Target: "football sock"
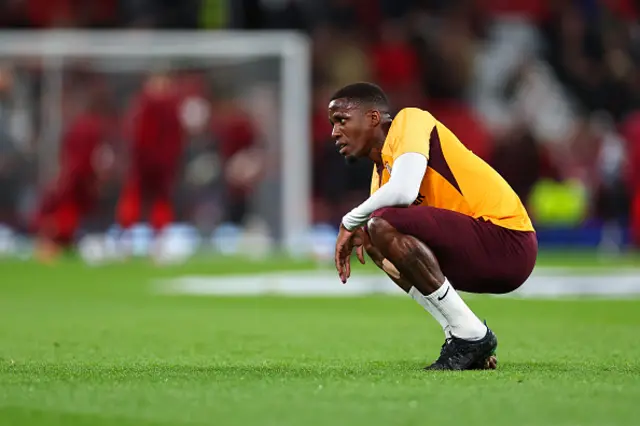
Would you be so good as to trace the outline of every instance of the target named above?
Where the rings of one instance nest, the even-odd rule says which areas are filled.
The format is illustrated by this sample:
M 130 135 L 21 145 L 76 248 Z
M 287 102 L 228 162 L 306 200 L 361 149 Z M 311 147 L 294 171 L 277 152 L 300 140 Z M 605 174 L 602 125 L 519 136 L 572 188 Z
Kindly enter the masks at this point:
M 443 285 L 434 292 L 423 297 L 442 315 L 449 325 L 451 334 L 456 337 L 467 340 L 480 340 L 486 335 L 487 329 L 486 327 L 471 310 L 456 291 L 445 278 Z
M 451 328 L 448 323 L 446 319 L 434 305 L 415 287 L 411 287 L 408 293 L 413 299 L 433 316 L 438 322 L 441 326 L 444 332 L 446 340 L 451 337 Z

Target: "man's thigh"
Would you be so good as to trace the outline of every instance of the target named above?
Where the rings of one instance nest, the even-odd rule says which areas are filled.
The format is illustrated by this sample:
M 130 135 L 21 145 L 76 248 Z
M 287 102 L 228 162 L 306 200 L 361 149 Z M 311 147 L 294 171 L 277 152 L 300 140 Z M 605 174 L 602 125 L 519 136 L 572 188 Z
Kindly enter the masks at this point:
M 376 211 L 373 215 L 384 219 L 400 232 L 414 237 L 425 243 L 434 253 L 444 274 L 452 285 L 458 290 L 476 293 L 508 293 L 518 288 L 531 275 L 537 254 L 537 241 L 535 233 L 510 230 L 493 224 L 487 221 L 475 219 L 457 212 L 426 206 L 405 208 L 386 208 Z

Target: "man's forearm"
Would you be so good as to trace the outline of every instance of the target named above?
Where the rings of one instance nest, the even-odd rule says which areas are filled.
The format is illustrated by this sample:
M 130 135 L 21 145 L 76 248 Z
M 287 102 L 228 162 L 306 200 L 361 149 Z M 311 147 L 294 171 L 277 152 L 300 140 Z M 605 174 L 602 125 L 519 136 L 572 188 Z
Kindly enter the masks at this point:
M 391 177 L 388 183 L 383 186 L 366 200 L 343 217 L 342 223 L 345 228 L 352 230 L 364 225 L 372 213 L 381 208 L 395 206 L 409 206 L 414 202 L 418 195 L 419 191 L 427 166 L 427 159 L 424 155 L 416 153 L 406 153 L 399 157 L 395 162 Z

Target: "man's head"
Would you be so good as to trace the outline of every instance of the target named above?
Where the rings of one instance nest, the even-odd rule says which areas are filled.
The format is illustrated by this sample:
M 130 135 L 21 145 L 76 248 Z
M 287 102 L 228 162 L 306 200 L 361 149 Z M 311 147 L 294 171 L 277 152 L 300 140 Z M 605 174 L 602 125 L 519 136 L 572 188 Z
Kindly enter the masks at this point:
M 391 121 L 387 97 L 380 87 L 370 83 L 361 82 L 348 85 L 337 91 L 331 98 L 328 108 L 330 122 L 333 127 L 332 136 L 340 153 L 351 163 L 358 158 L 370 156 L 372 149 L 380 147 L 384 141 L 388 129 L 383 125 Z
M 145 82 L 144 89 L 149 96 L 156 98 L 164 98 L 171 94 L 173 80 L 171 74 L 165 71 L 158 71 L 153 73 L 148 76 Z

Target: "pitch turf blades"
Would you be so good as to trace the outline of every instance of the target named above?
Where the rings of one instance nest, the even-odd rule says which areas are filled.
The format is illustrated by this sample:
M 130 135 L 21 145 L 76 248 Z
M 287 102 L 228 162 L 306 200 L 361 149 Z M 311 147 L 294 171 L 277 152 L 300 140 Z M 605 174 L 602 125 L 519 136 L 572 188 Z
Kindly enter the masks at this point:
M 527 426 L 612 426 L 636 424 L 640 394 L 640 348 L 637 337 L 640 326 L 640 301 L 537 301 L 497 298 L 471 298 L 468 303 L 477 314 L 487 318 L 500 340 L 500 368 L 495 371 L 423 371 L 425 351 L 438 351 L 442 332 L 437 323 L 408 297 L 331 298 L 219 298 L 153 295 L 154 279 L 219 272 L 214 264 L 155 269 L 141 263 L 94 269 L 78 264 L 60 264 L 50 267 L 19 263 L 0 266 L 0 425 L 141 425 L 145 426 L 220 425 L 377 425 L 451 424 L 453 414 L 456 424 L 504 426 L 517 424 Z M 257 266 L 244 264 L 236 267 L 241 272 Z

